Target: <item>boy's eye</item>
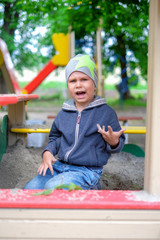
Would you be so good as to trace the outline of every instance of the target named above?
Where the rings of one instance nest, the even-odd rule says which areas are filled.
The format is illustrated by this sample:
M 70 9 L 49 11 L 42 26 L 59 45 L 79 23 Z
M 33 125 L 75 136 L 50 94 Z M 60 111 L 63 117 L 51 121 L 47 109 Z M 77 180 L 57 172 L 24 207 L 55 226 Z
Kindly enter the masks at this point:
M 69 80 L 70 83 L 73 83 L 77 80 L 72 79 L 74 80 Z
M 89 80 L 85 78 L 83 79 L 82 80 L 82 81 L 86 81 Z

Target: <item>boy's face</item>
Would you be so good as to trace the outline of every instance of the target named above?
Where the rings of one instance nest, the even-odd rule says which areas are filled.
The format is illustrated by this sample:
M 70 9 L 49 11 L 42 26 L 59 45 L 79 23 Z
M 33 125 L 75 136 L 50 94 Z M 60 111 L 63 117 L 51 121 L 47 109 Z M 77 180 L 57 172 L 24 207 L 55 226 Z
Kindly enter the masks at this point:
M 93 101 L 96 88 L 96 87 L 92 79 L 87 75 L 81 72 L 77 71 L 75 71 L 69 76 L 68 83 L 68 89 L 70 96 L 74 99 L 76 106 L 79 111 L 83 110 L 91 101 Z

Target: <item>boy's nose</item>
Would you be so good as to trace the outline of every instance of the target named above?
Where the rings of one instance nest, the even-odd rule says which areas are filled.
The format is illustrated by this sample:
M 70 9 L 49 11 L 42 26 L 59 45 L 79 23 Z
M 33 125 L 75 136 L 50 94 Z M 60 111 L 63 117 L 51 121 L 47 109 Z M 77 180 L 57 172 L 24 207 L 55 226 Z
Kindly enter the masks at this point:
M 80 87 L 81 86 L 81 82 L 80 81 L 76 81 L 76 87 Z

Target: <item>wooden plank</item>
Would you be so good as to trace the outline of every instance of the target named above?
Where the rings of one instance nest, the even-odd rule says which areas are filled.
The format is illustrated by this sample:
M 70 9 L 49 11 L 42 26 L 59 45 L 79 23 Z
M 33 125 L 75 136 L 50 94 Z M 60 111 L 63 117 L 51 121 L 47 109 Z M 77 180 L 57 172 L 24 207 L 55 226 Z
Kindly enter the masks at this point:
M 118 120 L 121 121 L 126 122 L 124 121 L 132 120 L 139 121 L 143 120 L 143 117 L 140 117 L 136 116 L 138 117 L 130 116 L 118 116 Z M 48 117 L 46 118 L 51 119 L 55 119 L 56 117 L 56 115 L 48 115 Z
M 46 208 L 75 209 L 141 209 L 160 210 L 160 199 L 153 196 L 148 195 L 142 191 L 120 191 L 100 190 L 96 191 L 96 190 L 71 191 L 61 190 L 55 190 L 49 195 L 45 195 L 35 196 L 34 194 L 38 190 L 31 190 L 9 189 L 0 189 L 0 208 Z M 41 189 L 37 192 L 42 191 Z
M 148 81 L 147 104 L 147 129 L 146 142 L 146 146 L 145 153 L 146 151 L 145 166 L 144 187 L 148 192 L 152 194 L 156 194 L 160 196 L 160 185 L 159 187 L 160 179 L 160 145 L 159 143 L 160 137 L 160 82 L 159 75 L 160 77 L 160 26 L 160 0 L 151 0 L 150 3 L 149 29 L 149 47 L 148 70 Z
M 104 97 L 104 80 L 102 76 L 102 40 L 101 35 L 102 29 L 101 25 L 102 27 L 102 19 L 101 17 L 99 24 L 100 25 L 97 30 L 96 33 L 96 50 L 97 62 L 98 68 L 97 66 L 98 78 L 98 95 L 102 97 Z
M 80 239 L 115 239 L 115 240 L 119 239 L 123 240 L 128 239 L 137 239 L 150 240 L 159 239 L 159 233 L 160 223 L 152 223 L 151 221 L 143 223 L 138 222 L 134 222 L 129 223 L 125 222 L 114 222 L 110 221 L 105 223 L 106 222 L 97 221 L 93 222 L 93 221 L 49 221 L 29 221 L 23 220 L 25 221 L 12 221 L 2 222 L 1 225 L 0 239 L 8 238 L 15 239 L 25 239 L 23 238 L 31 239 L 29 238 L 36 239 Z M 9 231 L 5 230 L 9 229 Z
M 118 116 L 118 120 L 121 121 L 126 122 L 124 121 L 133 120 L 138 121 L 143 120 L 143 117 L 140 117 L 136 116 L 138 117 L 132 116 Z
M 34 209 L 14 209 L 15 210 L 0 209 L 0 239 L 47 239 L 80 239 L 113 239 L 119 239 L 124 240 L 133 239 L 150 240 L 159 239 L 160 219 L 160 211 L 133 210 L 131 211 L 121 210 L 117 211 L 113 210 L 77 210 L 69 209 L 71 210 L 51 209 L 46 210 Z M 9 228 L 9 232 L 5 230 Z
M 13 125 L 24 125 L 25 123 L 25 104 L 22 100 L 22 102 L 18 102 L 17 104 L 9 104 L 8 107 L 8 146 L 11 146 L 16 143 L 17 140 L 20 139 L 23 141 L 25 137 L 25 135 L 23 134 L 16 134 L 11 132 L 10 129 Z
M 42 220 L 88 220 L 92 219 L 93 221 L 98 220 L 105 221 L 109 220 L 120 221 L 120 220 L 127 221 L 125 220 L 132 221 L 156 221 L 160 221 L 160 214 L 159 210 L 155 211 L 156 210 L 125 210 L 121 209 L 117 211 L 116 210 L 108 209 L 75 209 L 32 209 L 6 208 L 1 208 L 0 211 L 0 220 L 8 220 L 6 219 L 14 220 L 18 219 L 20 220 L 22 219 L 35 220 L 33 219 Z
M 16 96 L 14 95 L 8 94 L 10 95 L 6 94 L 7 95 L 3 94 L 1 95 L 0 96 L 0 105 L 15 104 L 19 101 L 18 100 Z
M 22 101 L 27 101 L 33 99 L 38 99 L 39 97 L 38 95 L 34 94 L 0 94 L 0 105 L 15 104 Z
M 17 125 L 21 126 L 25 124 L 25 102 L 32 99 L 36 99 L 40 96 L 36 95 L 32 94 L 33 95 L 27 94 L 0 94 L 0 105 L 8 105 L 8 142 L 8 146 L 11 146 L 16 143 L 17 140 L 20 139 L 24 140 L 25 135 L 12 133 L 10 130 L 13 125 Z

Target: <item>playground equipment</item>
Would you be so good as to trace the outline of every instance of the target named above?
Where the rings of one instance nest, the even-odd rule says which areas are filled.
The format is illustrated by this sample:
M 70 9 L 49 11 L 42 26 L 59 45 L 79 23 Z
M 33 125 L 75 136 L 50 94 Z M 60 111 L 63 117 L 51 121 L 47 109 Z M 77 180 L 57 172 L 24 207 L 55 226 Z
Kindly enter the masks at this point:
M 19 133 L 23 134 L 40 133 L 48 133 L 50 132 L 50 128 L 45 128 L 47 129 L 41 128 L 31 128 L 28 126 L 29 127 L 15 128 L 11 128 L 10 131 L 17 134 Z M 127 143 L 123 146 L 125 147 L 121 150 L 124 152 L 127 152 L 138 157 L 144 157 L 145 155 L 144 150 L 142 148 L 135 144 L 129 144 Z M 121 127 L 125 129 L 124 133 L 127 134 L 146 134 L 146 127 L 127 126 L 123 126 Z
M 25 123 L 25 106 L 26 102 L 32 99 L 36 99 L 40 96 L 36 95 L 28 94 L 0 94 L 0 106 L 7 105 L 8 105 L 8 115 L 9 116 L 5 115 L 2 122 L 2 126 L 0 130 L 0 162 L 4 153 L 6 152 L 7 146 L 9 146 L 13 145 L 16 141 L 16 140 L 21 138 L 24 137 L 24 134 L 20 136 L 17 135 L 19 134 L 13 134 L 10 130 L 11 127 L 16 124 L 20 125 L 24 125 Z
M 56 54 L 52 58 L 44 67 L 35 78 L 22 89 L 22 93 L 25 94 L 29 94 L 33 92 L 42 82 L 51 72 L 59 66 L 65 66 L 68 62 L 71 56 L 71 52 L 73 55 L 73 51 L 71 45 L 71 44 L 74 40 L 70 38 L 75 36 L 72 34 L 66 34 L 60 33 L 58 34 L 53 34 L 52 36 L 52 40 L 56 50 Z M 8 89 L 10 93 L 20 93 L 21 91 L 15 75 L 14 72 L 13 64 L 10 57 L 7 46 L 4 41 L 0 38 L 0 68 L 2 72 L 3 76 L 2 81 L 3 79 L 3 88 L 6 83 Z
M 24 93 L 32 93 L 41 83 L 51 72 L 59 66 L 65 66 L 68 62 L 70 58 L 70 53 L 69 55 L 70 49 L 69 41 L 70 42 L 69 38 L 69 34 L 66 35 L 62 33 L 58 34 L 53 34 L 52 36 L 52 40 L 56 50 L 58 54 L 53 56 L 52 58 L 40 72 L 27 86 L 26 85 L 22 91 Z
M 27 96 L 19 95 L 0 95 L 0 106 L 4 105 L 8 105 L 8 111 L 9 120 L 8 124 L 10 129 L 13 124 L 19 123 L 15 121 L 18 120 L 18 114 L 20 117 L 20 121 L 21 125 L 25 123 L 24 118 L 24 105 L 17 109 L 16 103 L 21 101 L 25 101 L 26 97 L 32 99 L 33 96 L 26 95 L 32 93 L 50 73 L 59 66 L 65 66 L 68 62 L 70 57 L 70 53 L 73 48 L 69 45 L 73 40 L 74 35 L 68 34 L 66 35 L 61 33 L 59 34 L 52 34 L 52 40 L 54 45 L 57 52 L 52 58 L 46 65 L 32 81 L 21 91 L 15 75 L 12 61 L 9 54 L 7 46 L 4 41 L 0 38 L 0 68 L 2 72 L 2 75 L 0 79 L 0 85 L 2 93 L 7 92 L 18 94 L 23 93 Z M 3 118 L 2 127 L 0 131 L 1 140 L 0 143 L 1 150 L 0 151 L 0 160 L 5 152 L 7 146 L 7 138 L 8 140 L 8 145 L 15 144 L 16 138 L 13 137 L 18 135 L 12 134 L 9 130 L 8 134 L 8 138 L 5 137 L 6 132 L 5 127 L 7 130 L 6 124 L 7 118 Z M 10 119 L 10 114 L 12 111 L 12 115 L 16 113 L 15 120 L 12 116 Z M 10 108 L 10 104 L 15 104 L 15 110 L 12 105 Z M 3 142 L 2 139 L 6 139 Z M 7 89 L 5 88 L 7 84 Z M 72 40 L 71 38 L 72 35 Z
M 34 128 L 24 127 L 26 128 L 22 127 L 24 128 L 11 128 L 10 131 L 14 133 L 48 133 L 50 132 L 50 128 L 44 129 L 36 128 L 32 129 Z M 146 134 L 146 127 L 142 126 L 143 127 L 137 126 L 138 127 L 134 126 L 123 126 L 121 127 L 125 129 L 124 133 L 129 134 Z
M 0 217 L 1 221 L 0 225 L 1 229 L 0 235 L 0 239 L 69 239 L 67 240 L 74 239 L 111 239 L 115 240 L 119 239 L 127 240 L 131 239 L 138 240 L 152 240 L 159 239 L 160 219 L 160 201 L 155 199 L 144 192 L 124 191 L 91 190 L 77 191 L 54 190 L 50 195 L 44 195 L 34 196 L 35 190 L 11 190 L 5 189 L 1 191 L 0 200 Z M 9 227 L 9 231 L 6 231 L 6 227 Z
M 159 172 L 160 166 L 159 158 L 160 154 L 159 142 L 160 136 L 159 118 L 160 114 L 160 103 L 159 99 L 160 85 L 159 79 L 160 73 L 160 30 L 159 26 L 160 18 L 160 0 L 150 0 L 150 7 L 149 61 L 148 78 L 149 92 L 147 96 L 147 131 L 146 135 L 147 141 L 146 147 L 145 172 L 145 182 L 144 191 L 111 191 L 105 190 L 75 191 L 55 190 L 49 195 L 42 195 L 36 196 L 32 194 L 38 191 L 4 189 L 0 191 L 0 229 L 0 239 L 85 239 L 130 240 L 160 240 L 160 187 L 159 189 L 160 176 Z
M 2 72 L 3 76 L 4 77 L 0 79 L 1 80 L 0 82 L 1 90 L 5 89 L 6 86 L 4 85 L 7 85 L 7 87 L 10 93 L 20 93 L 20 88 L 15 76 L 13 64 L 9 53 L 8 50 L 6 43 L 1 39 L 0 40 L 0 68 Z

